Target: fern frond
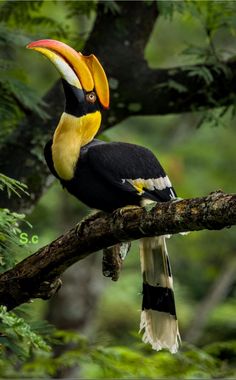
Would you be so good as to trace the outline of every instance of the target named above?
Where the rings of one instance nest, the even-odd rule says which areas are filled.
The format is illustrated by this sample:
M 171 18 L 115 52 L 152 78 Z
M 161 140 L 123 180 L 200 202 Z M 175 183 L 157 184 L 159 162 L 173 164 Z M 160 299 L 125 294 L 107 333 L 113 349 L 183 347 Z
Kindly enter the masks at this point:
M 23 249 L 20 245 L 20 240 L 21 228 L 19 227 L 22 222 L 24 222 L 30 227 L 31 225 L 25 221 L 25 215 L 11 212 L 7 209 L 0 208 L 0 273 L 4 272 L 9 269 L 13 267 L 16 263 L 16 258 L 19 254 L 20 257 L 25 256 L 25 253 L 30 253 L 29 249 L 25 244 Z
M 39 14 L 41 6 L 44 4 L 44 1 L 35 1 L 6 1 L 0 4 L 0 20 L 1 24 L 7 26 L 10 30 L 19 28 L 20 35 L 22 35 L 22 30 L 28 33 L 33 34 L 42 34 L 42 26 L 44 31 L 44 35 L 50 34 L 51 38 L 66 38 L 68 33 L 67 29 L 63 26 L 65 25 L 59 22 L 52 17 Z M 3 39 L 8 39 L 9 41 L 9 36 L 3 31 Z M 26 45 L 30 38 L 21 45 Z M 13 38 L 17 38 L 17 33 L 15 33 Z
M 19 181 L 6 176 L 4 174 L 0 173 L 0 191 L 2 191 L 5 189 L 6 189 L 9 197 L 11 196 L 11 193 L 13 193 L 20 197 L 20 192 L 22 192 L 27 195 L 29 195 L 29 193 L 25 190 L 27 189 L 27 185 L 22 183 Z
M 49 117 L 45 109 L 46 105 L 42 98 L 26 84 L 22 81 L 15 78 L 11 75 L 7 75 L 9 74 L 5 70 L 4 75 L 0 75 L 0 95 L 1 99 L 0 108 L 0 119 L 2 126 L 0 134 L 0 138 L 4 136 L 6 131 L 11 127 L 12 129 L 12 124 L 17 122 L 22 114 L 20 113 L 27 113 L 31 111 L 39 115 L 41 119 L 45 120 Z
M 9 49 L 17 46 L 22 47 L 22 46 L 26 46 L 29 41 L 29 37 L 21 30 L 15 27 L 13 28 L 15 29 L 11 29 L 4 23 L 0 23 L 0 47 L 2 48 L 6 47 Z M 1 54 L 5 51 L 1 50 Z M 0 7 L 0 11 L 1 13 L 1 9 Z
M 0 326 L 1 330 L 4 334 L 4 343 L 1 335 L 0 337 L 0 342 L 4 344 L 5 348 L 10 348 L 15 354 L 20 355 L 21 358 L 27 358 L 29 355 L 29 349 L 34 348 L 40 349 L 46 351 L 50 351 L 50 348 L 42 337 L 34 332 L 29 325 L 24 319 L 19 317 L 13 312 L 8 312 L 6 306 L 0 306 Z
M 67 9 L 67 17 L 70 18 L 75 16 L 84 15 L 88 17 L 90 17 L 93 11 L 95 11 L 97 6 L 97 1 L 93 0 L 89 1 L 67 1 L 66 0 L 65 5 Z
M 17 100 L 17 102 L 21 109 L 25 111 L 32 111 L 39 115 L 43 120 L 47 119 L 48 115 L 44 109 L 46 105 L 40 96 L 23 82 L 17 79 L 10 77 L 4 79 L 0 77 L 0 82 L 4 85 L 7 90 L 12 98 Z
M 32 11 L 38 11 L 42 5 L 43 4 L 43 0 L 26 1 L 18 1 L 13 0 L 13 1 L 3 1 L 0 7 L 0 21 L 8 22 L 10 21 L 14 21 L 17 25 L 24 24 L 30 22 L 30 21 L 32 17 Z
M 30 29 L 36 33 L 39 29 L 41 34 L 41 32 L 42 26 L 44 29 L 44 33 L 45 35 L 50 34 L 51 38 L 53 38 L 66 39 L 68 36 L 68 32 L 64 26 L 59 22 L 50 17 L 44 16 L 36 17 L 38 16 L 34 17 L 33 18 L 33 22 Z

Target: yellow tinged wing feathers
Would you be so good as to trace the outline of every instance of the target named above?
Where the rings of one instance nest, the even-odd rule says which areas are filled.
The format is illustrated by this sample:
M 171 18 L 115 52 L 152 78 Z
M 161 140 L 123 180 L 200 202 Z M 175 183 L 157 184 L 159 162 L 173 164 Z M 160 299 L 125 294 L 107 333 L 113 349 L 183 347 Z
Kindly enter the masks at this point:
M 144 182 L 146 181 L 141 179 L 137 179 L 135 180 L 128 180 L 128 183 L 129 181 L 136 190 L 137 190 L 139 195 L 142 195 L 144 191 L 143 189 L 145 184 Z
M 140 178 L 134 179 L 123 179 L 123 181 L 127 181 L 128 182 L 137 190 L 138 194 L 138 195 L 142 195 L 145 191 L 146 190 L 153 191 L 156 189 L 161 191 L 167 188 L 170 188 L 170 192 L 172 193 L 172 197 L 175 198 L 175 194 L 173 192 L 171 183 L 167 175 L 163 176 L 165 177 L 160 176 L 159 178 L 154 178 L 144 179 Z

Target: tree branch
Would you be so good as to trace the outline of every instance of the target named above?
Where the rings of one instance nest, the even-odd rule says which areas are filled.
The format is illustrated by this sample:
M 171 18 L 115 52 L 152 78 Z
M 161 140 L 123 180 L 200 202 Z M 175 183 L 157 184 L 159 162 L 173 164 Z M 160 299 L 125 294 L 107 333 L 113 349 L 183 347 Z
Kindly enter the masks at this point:
M 225 228 L 236 224 L 236 195 L 225 194 L 220 191 L 211 194 L 207 197 L 190 199 L 172 202 L 160 203 L 145 208 L 137 207 L 118 210 L 111 214 L 100 212 L 85 219 L 77 226 L 48 245 L 40 249 L 35 253 L 18 264 L 13 268 L 0 276 L 0 303 L 11 309 L 33 298 L 40 298 L 47 299 L 55 292 L 60 284 L 58 278 L 69 266 L 94 252 L 114 245 L 121 242 L 133 240 L 148 236 L 153 236 L 205 229 L 213 230 Z
M 136 75 L 140 78 L 135 78 L 133 73 L 126 69 L 130 76 L 123 82 L 123 77 L 117 72 L 117 77 L 121 79 L 118 86 L 115 90 L 111 90 L 112 106 L 110 112 L 104 115 L 104 130 L 130 116 L 134 116 L 178 114 L 186 112 L 201 111 L 205 109 L 214 108 L 235 104 L 236 94 L 234 83 L 236 79 L 236 62 L 222 62 L 219 68 L 215 65 L 207 65 L 203 64 L 177 67 L 169 69 L 158 69 L 154 70 L 149 68 L 145 61 L 141 64 L 137 63 Z M 206 82 L 206 78 L 202 75 L 206 70 L 211 78 L 210 82 Z M 125 71 L 125 67 L 120 67 L 121 71 Z

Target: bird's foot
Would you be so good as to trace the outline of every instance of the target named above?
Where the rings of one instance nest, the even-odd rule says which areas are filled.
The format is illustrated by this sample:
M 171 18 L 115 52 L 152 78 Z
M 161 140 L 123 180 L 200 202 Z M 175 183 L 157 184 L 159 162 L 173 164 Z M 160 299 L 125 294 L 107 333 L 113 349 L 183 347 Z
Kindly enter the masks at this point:
M 118 210 L 119 215 L 123 216 L 124 215 L 126 211 L 130 211 L 132 210 L 139 209 L 140 207 L 136 205 L 128 205 L 119 209 Z

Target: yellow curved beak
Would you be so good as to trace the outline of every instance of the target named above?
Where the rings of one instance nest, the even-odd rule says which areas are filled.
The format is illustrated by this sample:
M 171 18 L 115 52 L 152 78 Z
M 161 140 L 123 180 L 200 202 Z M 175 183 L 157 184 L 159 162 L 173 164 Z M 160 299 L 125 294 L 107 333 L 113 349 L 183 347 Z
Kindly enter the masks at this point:
M 43 54 L 53 63 L 60 73 L 63 78 L 70 84 L 78 88 L 83 89 L 88 92 L 95 91 L 101 104 L 105 108 L 109 108 L 109 87 L 107 78 L 104 70 L 98 59 L 92 54 L 88 56 L 83 55 L 64 43 L 54 40 L 46 39 L 33 42 L 27 45 L 27 48 L 35 50 Z

